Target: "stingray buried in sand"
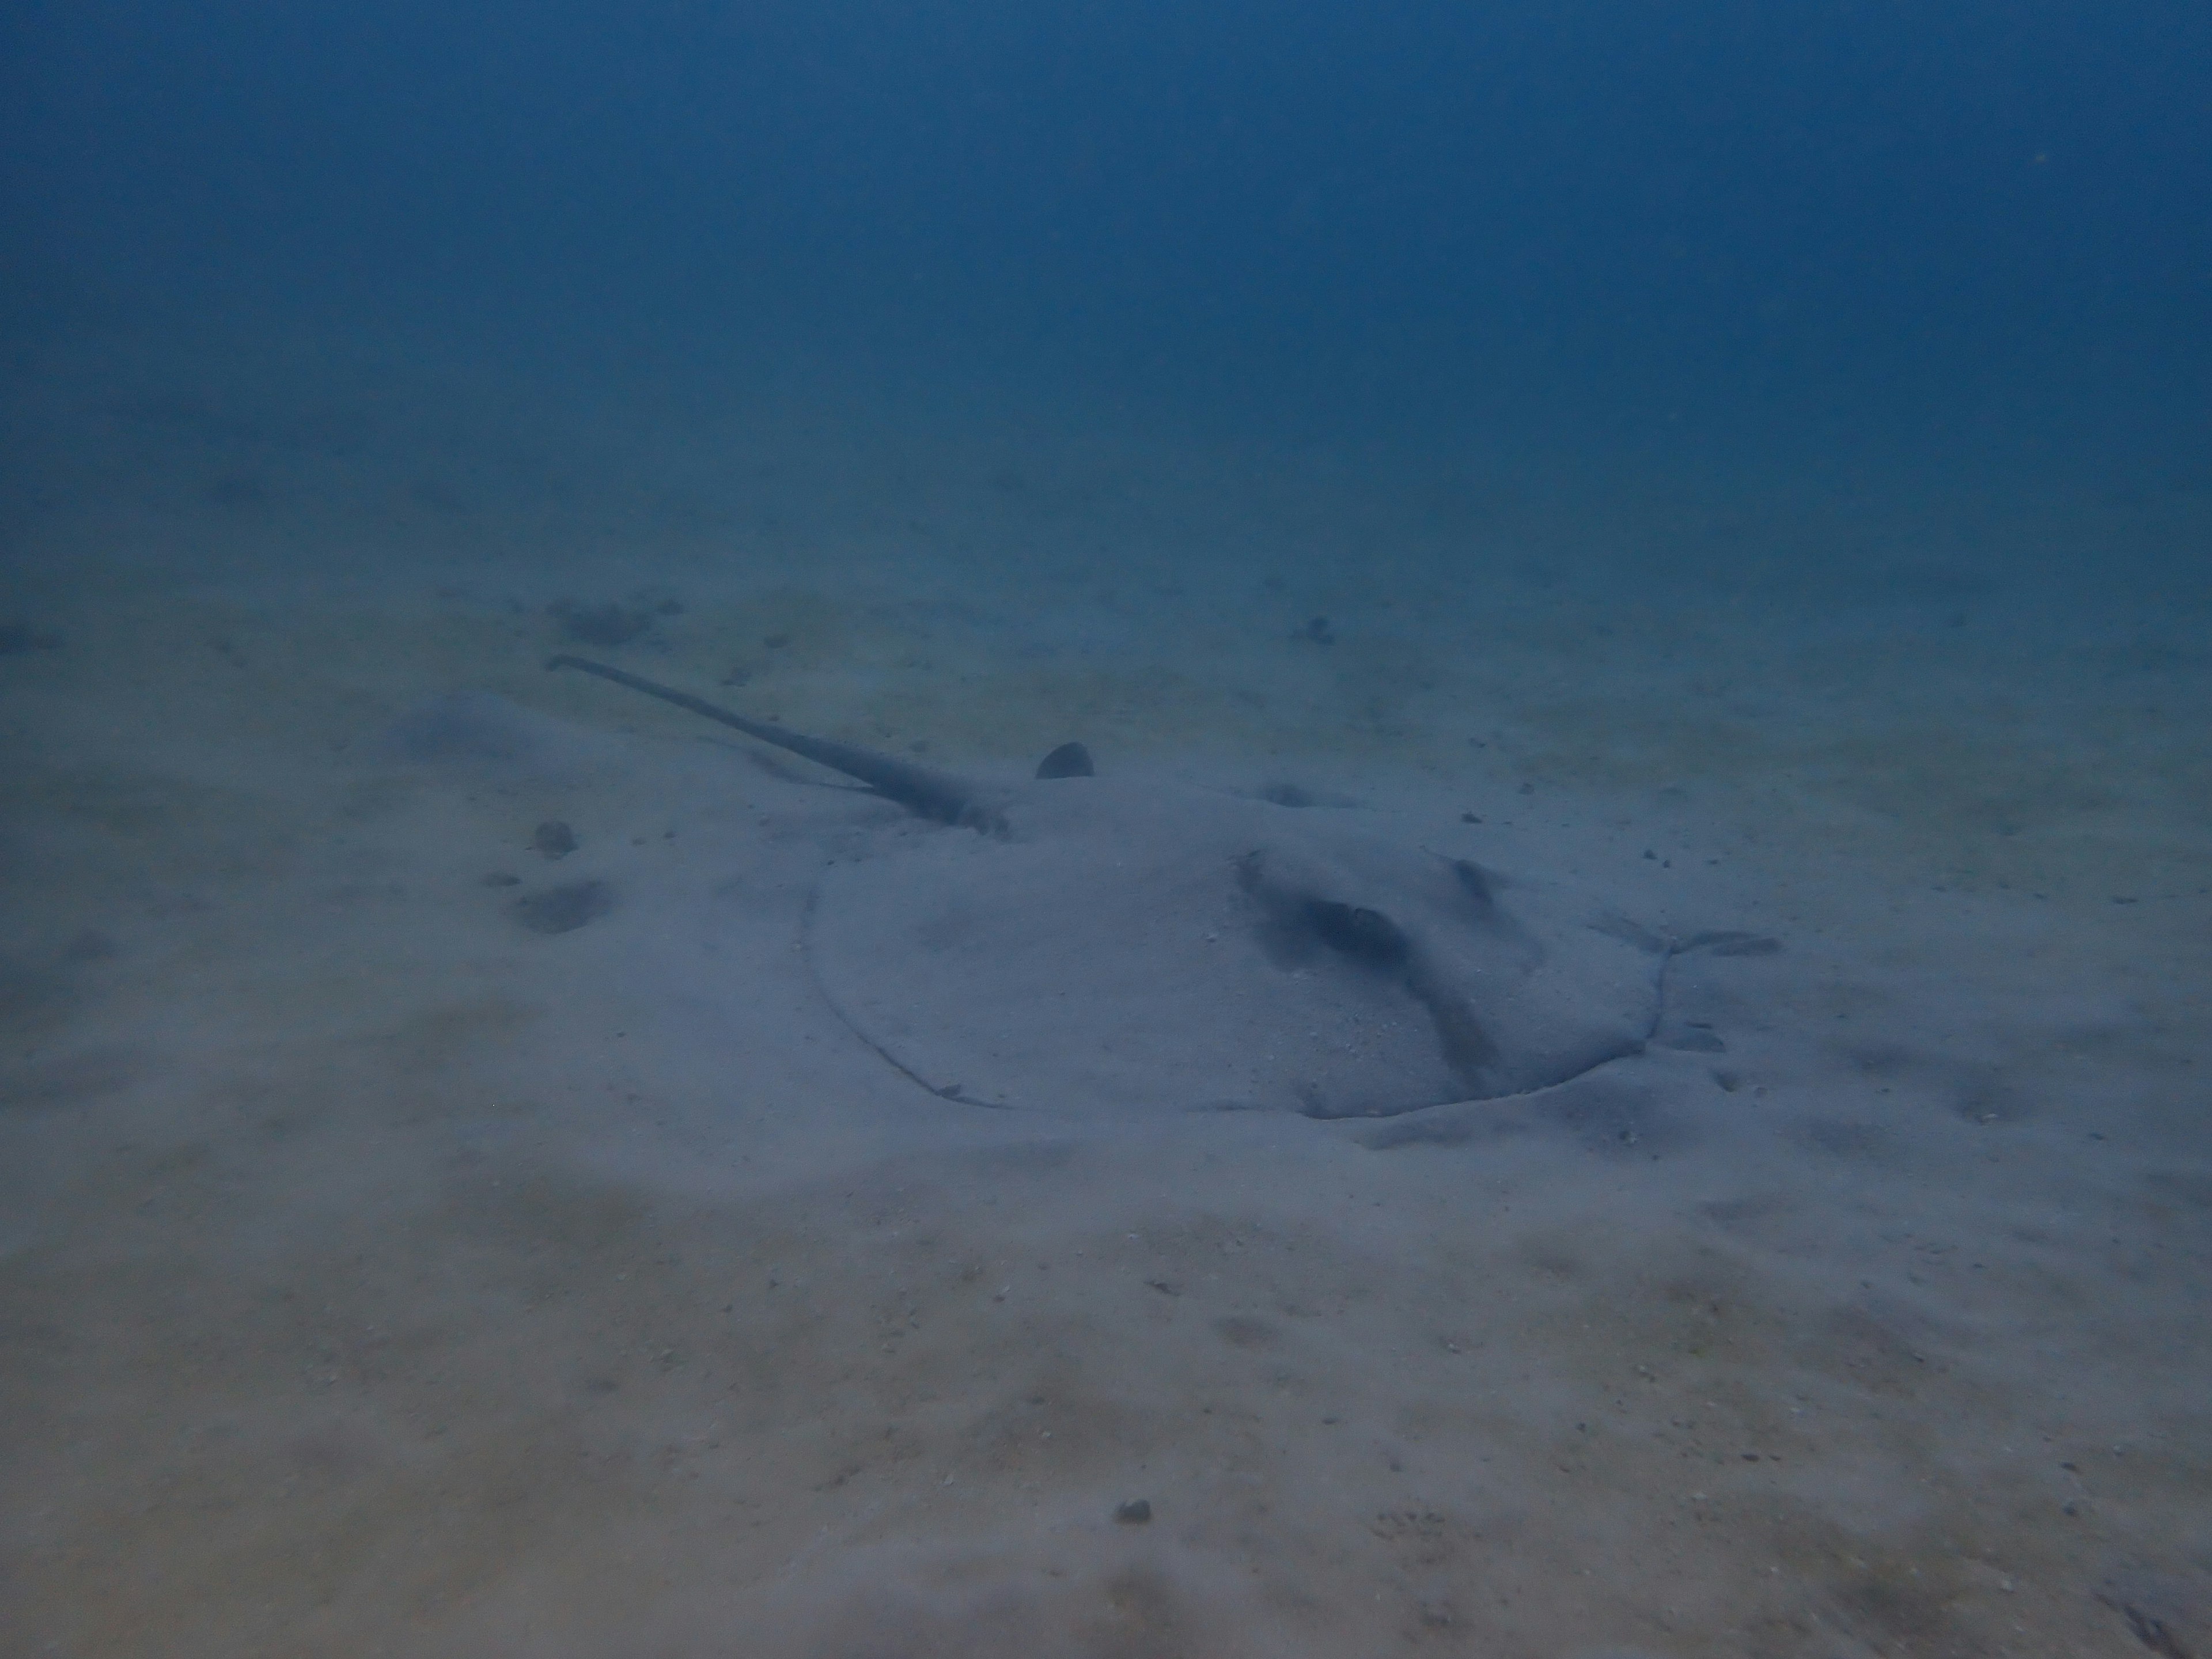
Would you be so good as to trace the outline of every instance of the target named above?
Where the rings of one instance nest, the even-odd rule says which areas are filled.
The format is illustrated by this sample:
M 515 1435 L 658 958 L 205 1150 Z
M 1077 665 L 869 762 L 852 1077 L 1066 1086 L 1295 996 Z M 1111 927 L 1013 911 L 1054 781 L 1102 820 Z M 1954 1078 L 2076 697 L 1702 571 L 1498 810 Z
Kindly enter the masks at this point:
M 1030 783 L 997 788 L 868 750 L 784 731 L 621 670 L 566 654 L 551 659 L 683 707 L 860 780 L 915 815 L 875 831 L 863 854 L 828 864 L 807 907 L 806 954 L 825 997 L 850 1029 L 900 1073 L 937 1096 L 986 1106 L 1115 1115 L 1215 1109 L 1284 1110 L 1326 1118 L 1384 1116 L 1549 1088 L 1642 1049 L 1662 1021 L 1668 963 L 1681 950 L 1743 948 L 1746 935 L 1707 933 L 1678 945 L 1643 930 L 1569 885 L 1507 874 L 1374 833 L 1353 815 L 1184 787 L 1098 779 L 1079 744 L 1056 750 Z

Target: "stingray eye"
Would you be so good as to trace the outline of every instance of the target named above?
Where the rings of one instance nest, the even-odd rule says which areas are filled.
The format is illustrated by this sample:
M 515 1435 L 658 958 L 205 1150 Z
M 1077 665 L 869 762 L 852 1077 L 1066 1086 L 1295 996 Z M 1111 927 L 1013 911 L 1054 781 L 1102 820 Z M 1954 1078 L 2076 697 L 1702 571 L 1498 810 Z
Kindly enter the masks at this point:
M 1410 953 L 1410 944 L 1396 924 L 1377 910 L 1322 900 L 1308 900 L 1305 908 L 1307 918 L 1324 944 L 1340 953 L 1381 967 L 1404 962 Z

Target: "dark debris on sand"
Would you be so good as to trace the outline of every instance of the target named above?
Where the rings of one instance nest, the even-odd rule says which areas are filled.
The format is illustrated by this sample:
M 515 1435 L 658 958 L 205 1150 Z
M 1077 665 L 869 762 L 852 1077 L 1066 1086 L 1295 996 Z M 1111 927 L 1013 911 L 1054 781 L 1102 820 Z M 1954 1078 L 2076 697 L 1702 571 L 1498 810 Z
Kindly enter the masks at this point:
M 584 880 L 545 890 L 516 899 L 512 908 L 515 918 L 526 930 L 544 934 L 557 934 L 577 930 L 608 913 L 613 907 L 613 893 L 605 883 L 596 880 Z
M 590 605 L 564 597 L 547 608 L 560 624 L 564 638 L 574 642 L 604 647 L 622 647 L 653 630 L 658 618 L 683 615 L 685 606 L 673 597 L 656 596 L 649 591 L 632 596 L 629 602 L 611 600 Z
M 0 656 L 27 653 L 31 652 L 57 650 L 63 647 L 63 636 L 57 632 L 20 623 L 0 623 Z

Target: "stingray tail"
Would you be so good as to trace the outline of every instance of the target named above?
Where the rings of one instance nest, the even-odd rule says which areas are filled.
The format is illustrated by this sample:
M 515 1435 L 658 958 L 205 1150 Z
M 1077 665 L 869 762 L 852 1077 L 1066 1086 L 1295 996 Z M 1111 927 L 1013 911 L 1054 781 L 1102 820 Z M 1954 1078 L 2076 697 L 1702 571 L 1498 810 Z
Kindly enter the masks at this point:
M 915 811 L 946 822 L 988 828 L 993 816 L 985 804 L 985 792 L 967 780 L 920 766 L 878 751 L 793 732 L 742 715 L 686 692 L 597 661 L 564 653 L 549 659 L 547 670 L 571 668 L 596 676 L 715 721 L 855 779 Z

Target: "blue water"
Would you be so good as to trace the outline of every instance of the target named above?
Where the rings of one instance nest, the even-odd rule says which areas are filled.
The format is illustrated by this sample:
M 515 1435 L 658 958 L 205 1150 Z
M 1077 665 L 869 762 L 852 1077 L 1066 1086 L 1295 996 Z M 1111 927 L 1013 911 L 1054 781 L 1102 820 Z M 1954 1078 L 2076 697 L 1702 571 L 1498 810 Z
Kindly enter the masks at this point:
M 2212 227 L 2212 19 L 2185 3 L 1645 5 L 16 5 L 4 24 L 8 309 L 18 336 L 86 313 L 308 314 L 325 330 L 405 328 L 577 374 L 606 366 L 713 383 L 820 369 L 1015 386 L 1203 427 L 1335 441 L 1460 439 L 1592 454 L 1698 441 L 1803 463 L 1833 454 L 2172 489 L 2204 488 Z

